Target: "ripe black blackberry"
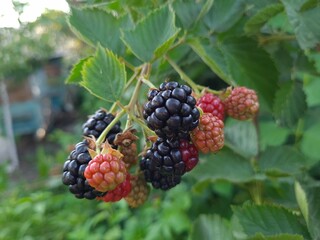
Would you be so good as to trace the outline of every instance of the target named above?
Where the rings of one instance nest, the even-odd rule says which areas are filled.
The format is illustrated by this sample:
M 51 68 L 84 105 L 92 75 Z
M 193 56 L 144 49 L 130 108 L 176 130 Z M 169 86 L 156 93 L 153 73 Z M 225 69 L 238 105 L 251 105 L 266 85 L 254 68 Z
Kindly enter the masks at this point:
M 196 99 L 191 95 L 192 91 L 191 88 L 185 85 L 181 85 L 176 82 L 165 82 L 160 85 L 159 89 L 153 89 L 148 92 L 148 102 L 144 106 L 143 116 L 146 121 L 149 128 L 155 131 L 155 132 L 159 137 L 172 138 L 178 137 L 181 138 L 186 138 L 189 134 L 189 132 L 198 126 L 200 114 L 196 106 Z
M 87 149 L 88 148 L 88 144 L 87 140 L 83 140 L 85 141 L 80 142 L 76 145 L 74 150 L 70 153 L 68 158 L 63 167 L 63 171 L 62 180 L 63 184 L 68 186 L 71 193 L 75 195 L 75 197 L 79 198 L 94 199 L 98 196 L 99 197 L 103 196 L 107 193 L 100 192 L 91 187 L 88 183 L 84 176 L 84 171 L 91 158 Z
M 83 135 L 89 137 L 89 136 L 93 136 L 97 139 L 101 134 L 106 127 L 110 124 L 115 117 L 115 116 L 110 113 L 107 113 L 104 109 L 100 109 L 96 111 L 94 115 L 90 116 L 88 120 L 83 124 Z M 109 143 L 112 144 L 115 138 L 116 134 L 122 132 L 121 126 L 121 122 L 119 121 L 114 125 L 108 133 L 106 137 L 107 138 Z
M 179 140 L 170 140 L 162 138 L 158 138 L 157 140 L 147 152 L 140 162 L 140 169 L 143 171 L 146 181 L 151 183 L 154 188 L 158 189 L 167 190 L 179 184 L 181 180 L 181 176 L 185 173 L 186 169 L 185 164 L 182 158 L 181 152 L 179 150 Z

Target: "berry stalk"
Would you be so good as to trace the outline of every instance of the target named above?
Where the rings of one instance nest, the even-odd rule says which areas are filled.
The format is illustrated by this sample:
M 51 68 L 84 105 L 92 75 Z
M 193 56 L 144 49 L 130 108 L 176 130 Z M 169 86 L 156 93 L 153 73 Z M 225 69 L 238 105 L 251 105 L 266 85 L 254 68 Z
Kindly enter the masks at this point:
M 96 145 L 99 146 L 104 142 L 106 137 L 108 133 L 112 128 L 120 119 L 126 112 L 125 109 L 122 109 L 115 117 L 112 121 L 104 130 L 99 137 L 96 142 Z M 97 150 L 99 149 L 98 147 Z

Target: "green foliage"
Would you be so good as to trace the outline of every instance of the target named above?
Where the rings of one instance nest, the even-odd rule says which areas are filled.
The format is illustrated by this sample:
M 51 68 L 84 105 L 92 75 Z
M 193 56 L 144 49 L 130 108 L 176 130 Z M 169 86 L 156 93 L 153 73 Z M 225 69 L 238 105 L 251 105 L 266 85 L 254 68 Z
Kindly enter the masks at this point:
M 178 187 L 164 193 L 154 190 L 146 204 L 139 209 L 129 209 L 125 203 L 109 204 L 76 200 L 59 188 L 52 188 L 53 193 L 48 191 L 22 194 L 12 193 L 1 205 L 0 224 L 13 219 L 12 227 L 6 227 L 0 230 L 0 235 L 14 239 L 24 236 L 40 239 L 49 239 L 54 236 L 58 239 L 188 239 L 252 239 L 283 240 L 320 239 L 319 168 L 320 154 L 318 144 L 320 140 L 319 114 L 320 110 L 319 91 L 320 60 L 319 53 L 319 1 L 309 0 L 256 1 L 252 0 L 229 1 L 221 0 L 194 1 L 188 0 L 157 1 L 137 0 L 133 1 L 121 0 L 110 1 L 90 0 L 80 6 L 73 6 L 68 21 L 73 32 L 86 43 L 95 48 L 95 54 L 86 56 L 74 66 L 66 82 L 80 85 L 97 98 L 96 102 L 119 116 L 122 122 L 127 115 L 127 121 L 124 126 L 130 126 L 132 122 L 140 135 L 141 150 L 145 145 L 145 136 L 152 135 L 141 118 L 141 107 L 146 100 L 147 90 L 168 79 L 185 82 L 192 87 L 196 96 L 208 87 L 224 96 L 226 86 L 244 86 L 256 90 L 259 98 L 260 110 L 256 118 L 249 121 L 225 120 L 225 147 L 218 153 L 200 156 L 199 165 L 184 177 Z M 48 175 L 46 164 L 38 163 L 44 175 Z M 38 151 L 39 158 L 45 158 L 43 152 Z M 92 108 L 92 102 L 87 101 L 88 108 Z
M 79 84 L 87 89 L 91 93 L 96 96 L 108 102 L 114 102 L 120 98 L 124 89 L 124 86 L 126 82 L 126 74 L 124 64 L 121 63 L 111 51 L 105 51 L 100 45 L 97 49 L 95 56 L 89 59 L 85 62 L 81 72 L 83 79 Z
M 310 239 L 310 237 L 305 226 L 301 224 L 298 217 L 291 212 L 286 209 L 280 207 L 263 205 L 264 206 L 255 206 L 247 205 L 242 207 L 235 207 L 234 210 L 236 216 L 239 220 L 245 232 L 249 236 L 253 236 L 260 233 L 266 236 L 273 236 L 285 233 L 301 235 L 306 239 Z
M 318 206 L 314 200 L 317 196 L 314 190 L 315 186 L 307 176 L 302 184 L 293 184 L 298 178 L 305 177 L 318 168 L 312 167 L 320 160 L 317 144 L 320 133 L 317 114 L 313 110 L 319 111 L 318 88 L 319 62 L 317 46 L 319 42 L 317 18 L 319 7 L 318 1 L 307 0 L 259 1 L 248 0 L 234 1 L 209 1 L 174 0 L 169 2 L 161 1 L 133 1 L 130 6 L 127 1 L 93 1 L 82 9 L 73 8 L 69 20 L 70 26 L 77 35 L 97 49 L 96 56 L 83 59 L 72 70 L 67 82 L 84 84 L 91 93 L 106 100 L 102 93 L 108 93 L 108 101 L 129 102 L 121 112 L 125 111 L 130 122 L 140 114 L 134 110 L 145 102 L 140 84 L 152 87 L 168 78 L 175 80 L 178 76 L 193 88 L 196 96 L 207 86 L 219 90 L 227 86 L 244 86 L 257 90 L 260 106 L 260 114 L 251 121 L 225 120 L 225 147 L 219 153 L 201 156 L 199 165 L 189 174 L 186 181 L 193 185 L 188 204 L 189 215 L 174 216 L 172 224 L 184 222 L 179 228 L 188 230 L 190 239 L 309 239 L 318 237 L 317 222 Z M 121 72 L 126 72 L 128 79 L 125 88 L 130 94 L 121 96 L 125 81 L 117 83 L 121 74 L 109 79 L 108 73 L 116 69 L 105 64 L 102 55 L 111 56 L 112 52 L 119 55 L 112 62 L 122 64 Z M 170 225 L 153 223 L 145 239 L 157 239 L 157 234 L 169 239 L 179 236 L 171 232 Z M 126 220 L 126 229 L 133 229 L 137 224 L 137 219 Z M 144 123 L 136 121 L 137 126 L 148 136 Z M 111 83 L 117 86 L 110 92 L 101 86 L 102 82 L 111 89 Z M 119 229 L 114 229 L 113 236 L 120 236 Z M 118 106 L 106 104 L 113 110 Z M 190 216 L 196 219 L 191 226 Z M 164 200 L 161 204 L 165 206 L 169 203 Z M 165 194 L 170 196 L 173 190 Z M 101 54 L 106 47 L 106 54 Z M 119 91 L 113 96 L 111 92 Z M 237 205 L 231 209 L 231 204 Z M 117 28 L 110 30 L 110 26 Z
M 155 58 L 157 58 L 164 54 L 173 43 L 179 31 L 179 30 L 175 25 L 175 16 L 171 8 L 166 6 L 152 12 L 145 18 L 138 22 L 134 29 L 125 31 L 124 30 L 122 38 L 127 46 L 141 61 L 146 62 L 151 61 Z

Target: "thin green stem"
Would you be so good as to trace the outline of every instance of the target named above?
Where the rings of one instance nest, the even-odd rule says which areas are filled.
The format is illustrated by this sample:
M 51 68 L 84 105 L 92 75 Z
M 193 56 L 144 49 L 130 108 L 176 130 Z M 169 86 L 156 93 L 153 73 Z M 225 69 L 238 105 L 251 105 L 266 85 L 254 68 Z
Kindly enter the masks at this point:
M 175 70 L 180 76 L 182 80 L 183 80 L 190 85 L 193 90 L 194 90 L 197 95 L 199 95 L 199 91 L 197 86 L 192 80 L 178 65 L 171 59 L 166 55 L 165 57 L 166 59 L 169 63 Z
M 127 90 L 128 88 L 133 82 L 136 78 L 139 72 L 138 70 L 135 70 L 133 74 L 129 80 L 126 84 L 124 88 L 124 90 Z
M 156 89 L 156 85 L 155 87 L 148 79 L 143 78 L 139 79 L 141 80 L 141 82 L 145 84 L 151 88 L 152 88 Z
M 291 41 L 296 39 L 296 36 L 292 35 L 288 35 L 278 34 L 279 35 L 265 36 L 260 36 L 258 37 L 258 41 L 260 45 L 264 45 L 269 43 L 272 42 L 287 41 Z
M 113 127 L 120 119 L 126 112 L 125 109 L 122 109 L 115 117 L 112 121 L 104 130 L 99 137 L 96 142 L 96 145 L 99 146 L 105 141 L 106 136 Z
M 167 50 L 170 51 L 175 48 L 179 46 L 180 45 L 185 42 L 185 38 L 187 34 L 187 31 L 185 31 L 182 37 L 174 44 Z
M 110 107 L 109 112 L 112 113 L 114 112 L 117 106 L 117 102 L 114 102 L 112 106 Z
M 303 135 L 304 123 L 304 121 L 301 117 L 298 121 L 297 127 L 295 133 L 295 144 L 296 146 L 299 142 L 299 141 Z
M 216 95 L 220 95 L 223 91 L 214 90 L 207 87 L 201 85 L 197 85 L 197 88 L 201 90 L 204 90 L 206 92 L 212 93 Z
M 262 186 L 261 182 L 255 181 L 253 186 L 251 188 L 251 193 L 253 201 L 258 205 L 261 205 L 262 203 Z
M 130 63 L 125 60 L 124 58 L 120 58 L 120 61 L 124 63 L 126 66 L 127 67 L 133 71 L 135 71 L 137 68 Z

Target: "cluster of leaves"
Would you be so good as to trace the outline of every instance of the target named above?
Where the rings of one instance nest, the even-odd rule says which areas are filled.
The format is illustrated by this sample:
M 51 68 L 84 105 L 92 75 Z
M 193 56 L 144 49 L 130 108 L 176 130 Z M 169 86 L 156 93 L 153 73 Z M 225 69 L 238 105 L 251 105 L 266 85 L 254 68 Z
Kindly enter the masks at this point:
M 102 106 L 108 109 L 116 102 L 123 102 L 128 100 L 132 82 L 143 64 L 148 63 L 153 67 L 150 76 L 151 83 L 163 82 L 166 78 L 186 80 L 196 91 L 202 89 L 202 85 L 218 88 L 222 85 L 245 86 L 256 90 L 259 96 L 261 108 L 259 116 L 255 121 L 237 122 L 227 118 L 225 129 L 225 148 L 216 155 L 202 156 L 199 165 L 189 176 L 195 180 L 194 191 L 205 195 L 213 185 L 218 187 L 214 192 L 221 198 L 226 198 L 228 206 L 221 203 L 230 215 L 201 215 L 194 223 L 192 236 L 196 239 L 320 239 L 320 205 L 315 202 L 320 193 L 319 168 L 320 152 L 318 146 L 320 131 L 319 119 L 320 103 L 318 95 L 320 89 L 319 78 L 319 59 L 320 25 L 316 23 L 320 12 L 320 3 L 316 0 L 282 1 L 224 0 L 193 1 L 189 0 L 155 1 L 133 1 L 119 0 L 110 2 L 104 1 L 90 1 L 90 4 L 79 8 L 72 7 L 69 22 L 72 29 L 78 37 L 96 49 L 95 55 L 86 57 L 75 65 L 67 81 L 71 83 L 78 83 L 104 102 Z M 242 206 L 229 207 L 233 204 Z

